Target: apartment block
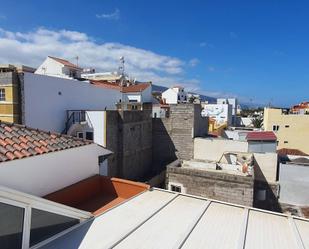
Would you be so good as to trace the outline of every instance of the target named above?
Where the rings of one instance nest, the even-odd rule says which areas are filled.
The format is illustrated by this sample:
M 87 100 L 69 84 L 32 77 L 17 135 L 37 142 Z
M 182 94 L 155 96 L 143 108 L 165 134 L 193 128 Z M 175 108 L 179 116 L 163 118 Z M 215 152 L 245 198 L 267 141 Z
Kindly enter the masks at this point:
M 277 137 L 277 149 L 287 148 L 290 149 L 296 149 L 301 151 L 304 153 L 309 154 L 308 140 L 309 136 L 309 115 L 305 114 L 293 114 L 285 113 L 282 109 L 266 108 L 264 110 L 264 131 L 274 131 Z
M 34 72 L 35 69 L 21 65 L 16 66 L 7 64 L 0 65 L 0 120 L 8 122 L 12 122 L 21 123 L 21 103 L 20 98 L 21 100 L 20 89 L 20 76 L 25 72 Z

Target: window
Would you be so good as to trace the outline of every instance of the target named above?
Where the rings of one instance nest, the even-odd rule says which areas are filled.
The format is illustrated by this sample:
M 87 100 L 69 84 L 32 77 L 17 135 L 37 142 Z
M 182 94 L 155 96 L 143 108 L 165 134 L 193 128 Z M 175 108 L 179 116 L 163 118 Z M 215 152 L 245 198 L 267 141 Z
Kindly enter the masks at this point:
M 284 141 L 284 144 L 287 144 L 288 142 L 289 141 Z
M 56 234 L 67 229 L 68 228 L 73 226 L 79 223 L 80 220 L 69 217 L 49 212 L 33 208 L 32 207 L 31 215 L 31 219 L 30 242 L 30 247 L 46 239 L 51 237 Z
M 77 132 L 77 137 L 83 139 L 83 132 Z
M 171 185 L 171 190 L 175 192 L 181 192 L 181 187 L 176 185 Z
M 5 101 L 6 99 L 5 93 L 5 89 L 3 88 L 1 88 L 0 91 L 0 101 Z
M 278 131 L 279 129 L 279 125 L 273 125 L 273 131 Z
M 93 132 L 86 132 L 86 139 L 89 140 L 93 140 Z
M 136 105 L 132 105 L 131 108 L 131 110 L 137 110 L 138 108 L 138 106 Z
M 22 248 L 23 227 L 24 213 L 24 208 L 19 207 L 3 203 L 0 203 L 0 245 L 1 249 L 18 249 Z
M 285 128 L 289 128 L 290 126 L 289 125 L 285 125 Z

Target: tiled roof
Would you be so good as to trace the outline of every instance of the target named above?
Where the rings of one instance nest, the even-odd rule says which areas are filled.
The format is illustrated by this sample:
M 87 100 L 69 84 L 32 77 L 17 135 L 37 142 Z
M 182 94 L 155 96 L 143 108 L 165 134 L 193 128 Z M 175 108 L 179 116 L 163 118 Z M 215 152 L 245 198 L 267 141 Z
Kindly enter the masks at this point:
M 48 57 L 66 66 L 77 69 L 81 69 L 81 68 L 74 64 L 66 60 L 60 58 L 49 56 Z
M 304 156 L 309 156 L 309 155 L 297 149 L 282 148 L 282 149 L 277 150 L 277 153 L 280 155 L 289 155 Z
M 141 83 L 139 84 L 131 85 L 127 87 L 122 87 L 121 92 L 127 93 L 130 92 L 141 92 L 148 88 L 151 84 L 149 83 Z
M 1 122 L 0 125 L 0 162 L 1 162 L 28 157 L 47 153 L 51 152 L 58 151 L 81 146 L 91 144 L 92 142 L 69 136 L 53 133 L 43 131 L 36 129 L 29 128 L 21 125 Z
M 123 87 L 118 85 L 119 84 L 111 83 L 106 81 L 98 80 L 91 80 L 91 83 L 99 87 L 113 89 L 117 90 L 124 93 L 135 92 L 141 92 L 148 88 L 151 84 L 152 83 L 141 83 Z
M 256 131 L 258 132 L 252 131 L 247 133 L 247 138 L 246 136 L 247 141 L 276 141 L 277 139 L 276 135 L 271 131 Z

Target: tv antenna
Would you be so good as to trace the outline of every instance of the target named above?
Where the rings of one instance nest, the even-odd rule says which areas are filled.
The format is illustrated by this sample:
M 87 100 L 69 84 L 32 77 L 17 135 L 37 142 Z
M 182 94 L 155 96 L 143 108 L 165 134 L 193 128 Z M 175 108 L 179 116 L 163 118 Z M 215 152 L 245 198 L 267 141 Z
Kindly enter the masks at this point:
M 123 76 L 124 76 L 125 72 L 125 60 L 123 56 L 121 56 L 120 59 L 120 63 L 118 69 L 118 73 Z

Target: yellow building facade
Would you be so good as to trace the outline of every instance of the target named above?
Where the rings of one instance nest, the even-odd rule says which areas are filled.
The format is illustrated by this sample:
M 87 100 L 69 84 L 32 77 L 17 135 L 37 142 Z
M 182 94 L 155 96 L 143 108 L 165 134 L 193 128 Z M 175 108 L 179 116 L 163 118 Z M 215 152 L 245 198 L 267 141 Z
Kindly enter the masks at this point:
M 283 113 L 281 109 L 268 108 L 264 108 L 264 131 L 272 131 L 276 133 L 278 144 L 277 149 L 287 148 L 290 149 L 297 149 L 309 155 L 309 115 L 302 114 L 287 114 Z
M 20 92 L 21 76 L 23 72 L 34 72 L 35 69 L 21 65 L 16 65 L 5 64 L 0 66 L 0 121 L 19 123 L 21 122 L 21 103 Z

